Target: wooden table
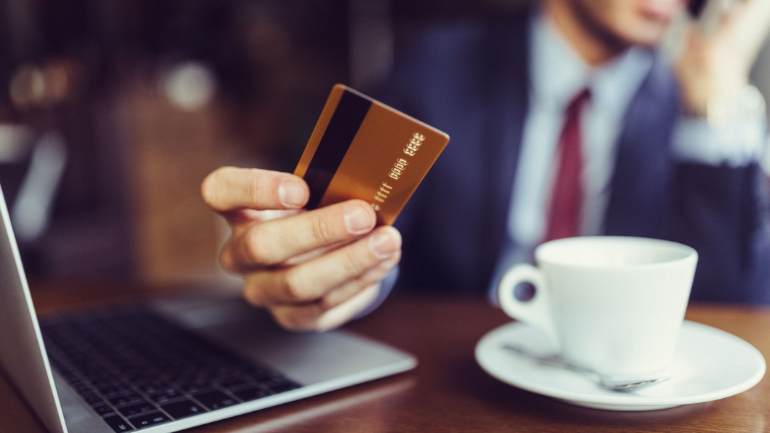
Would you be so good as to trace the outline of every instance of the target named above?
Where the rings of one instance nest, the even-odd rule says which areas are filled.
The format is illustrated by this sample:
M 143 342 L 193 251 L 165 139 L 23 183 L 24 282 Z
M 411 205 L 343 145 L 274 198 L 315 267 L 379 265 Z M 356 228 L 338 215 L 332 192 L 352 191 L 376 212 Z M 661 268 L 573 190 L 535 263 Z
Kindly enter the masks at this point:
M 477 341 L 484 333 L 508 320 L 503 314 L 479 300 L 455 298 L 409 297 L 396 295 L 371 316 L 350 325 L 349 329 L 385 342 L 417 355 L 421 365 L 412 372 L 190 430 L 197 432 L 306 432 L 310 433 L 335 432 L 538 432 L 762 432 L 770 430 L 770 382 L 767 378 L 749 392 L 718 402 L 647 413 L 613 413 L 575 407 L 504 385 L 485 374 L 473 360 L 473 350 Z M 724 329 L 749 341 L 767 356 L 770 352 L 770 308 L 694 305 L 688 310 L 688 318 Z M 34 296 L 39 311 L 44 312 L 136 296 L 146 291 L 106 284 L 77 285 L 59 284 L 55 285 L 37 285 Z M 45 431 L 4 377 L 0 376 L 0 433 L 28 433 Z

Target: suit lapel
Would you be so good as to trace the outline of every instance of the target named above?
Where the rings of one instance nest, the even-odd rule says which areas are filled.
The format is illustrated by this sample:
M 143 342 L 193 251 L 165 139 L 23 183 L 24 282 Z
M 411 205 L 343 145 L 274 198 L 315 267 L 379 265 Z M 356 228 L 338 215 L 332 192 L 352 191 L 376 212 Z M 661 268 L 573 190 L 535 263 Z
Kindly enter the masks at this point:
M 618 140 L 615 166 L 610 184 L 610 197 L 604 219 L 604 233 L 611 235 L 628 235 L 660 237 L 666 229 L 665 210 L 668 205 L 669 180 L 671 173 L 671 158 L 670 153 L 671 133 L 679 113 L 679 104 L 676 83 L 669 68 L 660 58 L 656 58 L 649 75 L 643 82 L 626 112 L 623 128 Z

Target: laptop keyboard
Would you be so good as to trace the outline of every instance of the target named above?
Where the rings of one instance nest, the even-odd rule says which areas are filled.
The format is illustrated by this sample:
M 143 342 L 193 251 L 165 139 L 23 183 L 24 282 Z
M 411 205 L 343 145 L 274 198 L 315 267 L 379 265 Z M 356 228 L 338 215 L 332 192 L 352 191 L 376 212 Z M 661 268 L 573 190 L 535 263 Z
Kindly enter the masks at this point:
M 301 386 L 276 371 L 247 359 L 180 326 L 147 308 L 133 307 L 82 314 L 61 316 L 42 321 L 41 325 L 47 351 L 52 365 L 69 383 L 86 403 L 116 432 L 127 432 L 196 415 L 291 390 Z

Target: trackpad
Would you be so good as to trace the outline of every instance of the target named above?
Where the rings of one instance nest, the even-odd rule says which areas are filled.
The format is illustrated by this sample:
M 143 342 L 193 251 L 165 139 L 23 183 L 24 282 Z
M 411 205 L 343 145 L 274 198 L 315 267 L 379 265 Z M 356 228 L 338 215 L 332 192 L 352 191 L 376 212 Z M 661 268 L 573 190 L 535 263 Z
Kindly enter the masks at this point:
M 414 366 L 417 362 L 410 356 L 387 346 L 344 331 L 336 331 L 321 333 L 299 333 L 286 331 L 279 327 L 266 312 L 250 306 L 239 298 L 218 299 L 200 300 L 160 301 L 154 305 L 161 311 L 184 325 L 241 354 L 282 372 L 292 379 L 306 385 L 332 380 L 344 376 L 368 375 L 393 369 L 403 371 Z

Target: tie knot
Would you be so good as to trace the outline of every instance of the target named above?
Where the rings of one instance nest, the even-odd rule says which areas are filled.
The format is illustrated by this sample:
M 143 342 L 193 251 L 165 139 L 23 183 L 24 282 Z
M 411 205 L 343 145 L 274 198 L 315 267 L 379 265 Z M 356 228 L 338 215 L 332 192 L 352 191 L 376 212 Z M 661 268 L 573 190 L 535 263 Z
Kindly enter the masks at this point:
M 587 86 L 581 90 L 572 98 L 567 106 L 567 111 L 566 109 L 568 115 L 574 115 L 578 114 L 588 100 L 590 100 L 591 94 L 590 90 Z

